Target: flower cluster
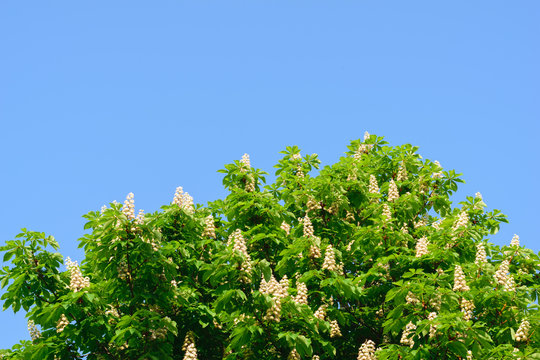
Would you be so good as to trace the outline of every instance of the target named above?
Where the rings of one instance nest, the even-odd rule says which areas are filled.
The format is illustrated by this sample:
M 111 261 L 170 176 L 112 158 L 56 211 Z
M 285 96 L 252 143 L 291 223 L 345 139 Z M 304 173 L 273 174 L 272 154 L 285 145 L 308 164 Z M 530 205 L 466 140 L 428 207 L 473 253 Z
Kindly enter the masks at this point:
M 294 298 L 293 300 L 297 303 L 299 304 L 303 304 L 307 305 L 308 303 L 308 290 L 306 284 L 302 282 L 297 282 L 297 294 Z
M 283 221 L 280 227 L 281 229 L 285 231 L 288 236 L 290 233 L 290 228 L 291 228 L 289 224 L 288 224 L 284 221 Z
M 191 215 L 194 211 L 194 207 L 193 198 L 186 192 L 184 193 L 183 189 L 181 186 L 176 188 L 175 194 L 173 200 L 173 204 L 175 204 L 187 213 Z
M 229 236 L 228 241 L 228 245 L 233 245 L 233 250 L 241 254 L 243 259 L 241 266 L 241 270 L 247 274 L 251 273 L 252 267 L 251 262 L 251 258 L 248 252 L 247 253 L 247 248 L 245 240 L 241 232 L 241 230 L 237 229 Z
M 507 275 L 506 281 L 504 285 L 504 291 L 511 292 L 515 292 L 516 290 L 516 286 L 515 281 L 513 275 L 509 274 L 510 275 Z
M 473 355 L 471 350 L 469 350 L 468 349 L 467 354 L 466 360 L 473 360 Z
M 337 271 L 339 268 L 335 260 L 335 255 L 334 250 L 331 244 L 326 248 L 324 261 L 322 267 L 322 269 L 326 269 L 330 271 Z
M 404 345 L 410 346 L 412 348 L 414 345 L 413 335 L 415 335 L 411 333 L 416 329 L 416 325 L 415 325 L 411 322 L 409 322 L 406 326 L 406 327 L 402 334 L 400 341 L 401 344 Z
M 296 154 L 291 155 L 290 160 L 293 161 L 299 161 L 303 158 L 302 157 L 300 153 L 296 153 Z
M 399 167 L 399 168 L 396 180 L 399 181 L 403 181 L 408 179 L 408 176 L 406 168 L 403 162 L 402 162 Z
M 382 213 L 383 217 L 386 221 L 390 221 L 391 219 L 391 211 L 389 205 L 385 203 L 384 205 L 383 203 L 383 209 Z
M 107 323 L 111 324 L 120 316 L 116 308 L 112 306 L 109 307 L 111 308 L 105 311 L 105 315 L 111 316 L 110 317 Z
M 424 255 L 427 255 L 429 252 L 427 247 L 429 243 L 428 239 L 425 236 L 419 239 L 418 240 L 416 246 L 416 257 L 418 258 Z
M 324 321 L 326 316 L 326 313 L 327 305 L 323 304 L 318 308 L 314 314 L 315 318 L 320 319 L 318 320 Z
M 305 175 L 302 168 L 301 164 L 297 164 L 296 175 L 298 177 L 303 179 L 304 177 L 305 179 Z
M 509 267 L 510 263 L 509 260 L 504 260 L 496 271 L 494 275 L 494 277 L 497 283 L 501 285 L 506 286 L 507 280 L 508 279 Z
M 57 333 L 59 333 L 63 331 L 65 327 L 69 324 L 69 322 L 65 315 L 66 314 L 62 314 L 56 326 L 57 328 Z
M 241 164 L 240 171 L 244 173 L 248 171 L 247 170 L 251 169 L 250 159 L 249 154 L 245 153 L 240 161 Z M 254 192 L 255 190 L 255 182 L 252 176 L 248 174 L 247 179 L 245 186 L 245 191 L 250 192 Z
M 485 264 L 487 264 L 487 257 L 484 244 L 482 243 L 478 243 L 476 246 L 477 250 L 475 260 L 475 264 L 480 267 Z
M 463 212 L 460 212 L 458 220 L 455 222 L 452 228 L 454 231 L 460 228 L 461 227 L 465 227 L 468 225 L 469 219 L 468 213 L 465 211 L 461 211 Z
M 300 355 L 297 351 L 296 349 L 292 349 L 287 359 L 290 360 L 301 360 L 301 356 Z
M 315 198 L 310 197 L 307 202 L 306 205 L 307 209 L 307 213 L 320 209 L 321 209 L 321 204 L 314 199 Z
M 514 234 L 513 239 L 512 237 L 511 244 L 509 244 L 513 247 L 519 247 L 520 245 L 519 236 L 516 234 Z
M 249 154 L 245 153 L 242 157 L 240 161 L 241 165 L 242 165 L 240 169 L 241 172 L 245 172 L 250 169 L 251 169 L 250 159 Z
M 409 304 L 413 305 L 418 303 L 420 302 L 416 296 L 410 291 L 409 291 L 406 297 L 406 303 Z
M 393 179 L 391 179 L 389 185 L 388 197 L 388 201 L 391 202 L 399 198 L 399 192 L 396 184 Z
M 303 219 L 301 218 L 298 220 L 303 223 L 303 233 L 304 237 L 309 238 L 314 236 L 314 230 L 310 219 L 308 215 L 306 213 L 306 215 Z
M 429 338 L 431 338 L 435 337 L 437 329 L 435 324 L 430 324 L 429 334 Z M 436 319 L 437 315 L 437 313 L 435 312 L 430 312 L 428 316 L 428 320 L 431 322 L 432 322 Z
M 202 236 L 205 237 L 216 238 L 215 228 L 214 219 L 212 215 L 208 215 L 205 219 L 205 227 Z
M 153 251 L 158 251 L 159 249 L 159 245 L 158 241 L 154 239 L 150 239 L 143 237 L 142 236 L 141 240 L 146 243 L 150 245 L 151 246 Z
M 135 219 L 135 209 L 134 198 L 134 194 L 130 192 L 127 196 L 123 206 L 122 209 L 123 214 L 127 217 L 128 220 L 132 220 Z
M 315 258 L 320 258 L 321 256 L 321 252 L 319 246 L 318 246 L 315 244 L 314 244 L 310 246 L 310 257 Z
M 135 219 L 135 223 L 139 225 L 140 225 L 144 224 L 145 214 L 143 209 L 140 209 L 136 218 Z
M 466 282 L 465 277 L 465 275 L 460 265 L 456 265 L 455 267 L 454 278 L 454 282 L 453 291 L 469 291 L 470 289 Z
M 128 277 L 129 279 L 129 269 L 125 261 L 121 261 L 118 265 L 117 267 L 118 277 L 123 280 L 126 280 Z
M 268 309 L 264 318 L 266 320 L 279 322 L 281 317 L 281 300 L 287 296 L 288 294 L 289 281 L 286 275 L 284 275 L 280 282 L 277 282 L 273 275 L 267 283 L 263 275 L 260 285 L 259 289 L 260 293 L 268 295 L 272 297 L 272 307 Z
M 374 175 L 370 175 L 369 186 L 368 188 L 369 192 L 375 194 L 375 193 L 379 193 L 379 189 L 377 181 L 375 176 Z
M 30 334 L 31 338 L 33 341 L 39 338 L 41 338 L 41 334 L 39 330 L 37 328 L 34 321 L 32 320 L 28 320 L 27 326 Z
M 70 284 L 69 288 L 75 292 L 79 291 L 83 288 L 90 286 L 90 281 L 89 277 L 83 277 L 79 267 L 76 261 L 72 263 L 71 258 L 67 257 L 65 263 L 67 268 L 70 272 Z
M 517 342 L 526 341 L 527 341 L 528 337 L 529 337 L 530 325 L 529 321 L 525 319 L 524 318 L 521 322 L 516 334 L 515 338 Z
M 340 337 L 342 336 L 339 325 L 337 321 L 338 320 L 332 320 L 330 323 L 330 336 L 331 338 Z
M 182 348 L 183 351 L 185 351 L 184 360 L 197 360 L 197 351 L 195 345 L 195 340 L 193 332 L 189 331 L 186 335 Z
M 468 300 L 464 298 L 462 298 L 460 303 L 460 307 L 465 321 L 471 320 L 473 316 L 473 310 L 475 307 L 473 302 Z
M 427 220 L 424 216 L 417 221 L 414 222 L 414 228 L 417 229 L 417 228 L 427 226 Z
M 371 340 L 367 340 L 360 346 L 358 355 L 357 360 L 376 360 L 375 353 L 375 343 Z

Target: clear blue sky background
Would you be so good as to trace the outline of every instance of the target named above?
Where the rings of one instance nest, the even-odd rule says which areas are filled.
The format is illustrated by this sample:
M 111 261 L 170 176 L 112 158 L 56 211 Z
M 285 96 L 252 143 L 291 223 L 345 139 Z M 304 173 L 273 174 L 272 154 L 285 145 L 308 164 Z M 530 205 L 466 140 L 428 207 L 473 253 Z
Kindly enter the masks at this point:
M 176 187 L 181 185 L 201 204 L 225 195 L 217 169 L 248 152 L 254 166 L 271 172 L 284 146 L 298 144 L 305 153 L 318 153 L 324 165 L 338 160 L 350 140 L 362 137 L 365 130 L 385 137 L 392 144 L 418 144 L 422 155 L 463 173 L 466 181 L 455 199 L 480 191 L 489 207 L 502 209 L 512 221 L 490 240 L 501 245 L 509 242 L 514 232 L 520 235 L 522 244 L 539 251 L 538 217 L 540 88 L 540 1 L 527 1 L 177 1 L 2 1 L 0 5 L 0 152 L 3 166 L 0 181 L 0 241 L 12 239 L 23 226 L 54 235 L 61 244 L 61 254 L 82 260 L 82 252 L 76 249 L 78 238 L 84 233 L 81 215 L 113 200 L 123 201 L 127 193 L 135 192 L 136 207 L 150 212 L 171 201 Z M 24 314 L 0 313 L 0 349 L 28 337 Z

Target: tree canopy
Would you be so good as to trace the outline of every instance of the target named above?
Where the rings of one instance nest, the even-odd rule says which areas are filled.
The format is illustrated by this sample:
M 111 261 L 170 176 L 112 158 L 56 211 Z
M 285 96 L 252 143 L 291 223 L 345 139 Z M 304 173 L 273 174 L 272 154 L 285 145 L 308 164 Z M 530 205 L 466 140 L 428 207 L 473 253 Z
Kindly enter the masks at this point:
M 302 156 L 297 146 L 287 147 L 276 167 L 275 181 L 265 186 L 267 173 L 251 166 L 248 154 L 221 169 L 228 196 L 204 205 L 193 203 L 193 198 L 179 186 L 171 203 L 153 213 L 135 212 L 134 196 L 130 193 L 123 204 L 114 203 L 85 215 L 88 232 L 78 240 L 85 253 L 80 265 L 56 252 L 60 247 L 51 235 L 24 229 L 0 248 L 8 265 L 0 271 L 3 309 L 26 310 L 31 338 L 0 352 L 2 359 L 322 359 L 540 359 L 538 293 L 540 286 L 540 260 L 538 254 L 521 246 L 517 235 L 505 246 L 497 246 L 488 240 L 507 219 L 499 210 L 487 211 L 480 192 L 455 205 L 450 198 L 462 180 L 454 170 L 444 170 L 438 162 L 422 158 L 413 145 L 389 146 L 382 137 L 366 134 L 364 139 L 354 140 L 338 163 L 320 169 L 317 154 Z

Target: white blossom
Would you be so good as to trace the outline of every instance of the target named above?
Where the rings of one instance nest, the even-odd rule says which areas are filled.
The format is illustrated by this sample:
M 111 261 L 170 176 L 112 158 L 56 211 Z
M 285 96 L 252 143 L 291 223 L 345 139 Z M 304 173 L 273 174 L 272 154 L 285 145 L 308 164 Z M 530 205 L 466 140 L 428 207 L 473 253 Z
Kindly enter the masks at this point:
M 79 291 L 83 288 L 90 286 L 90 281 L 89 277 L 83 277 L 79 267 L 76 261 L 72 263 L 71 258 L 67 257 L 65 263 L 67 268 L 70 272 L 70 284 L 69 288 L 75 292 Z
M 480 267 L 486 264 L 487 264 L 487 257 L 484 244 L 482 243 L 477 243 L 476 247 L 477 249 L 475 260 L 475 264 Z
M 458 219 L 454 224 L 452 228 L 454 231 L 460 228 L 461 227 L 465 227 L 468 225 L 469 219 L 468 213 L 465 211 L 461 211 L 461 212 Z
M 400 165 L 397 176 L 396 181 L 403 181 L 408 179 L 408 176 L 406 168 L 403 162 L 401 162 Z
M 425 236 L 419 239 L 418 240 L 416 246 L 416 257 L 418 258 L 429 253 L 428 248 L 429 241 L 428 240 Z
M 208 215 L 205 219 L 205 227 L 202 235 L 203 237 L 207 237 L 215 239 L 216 237 L 214 219 L 212 215 Z
M 339 325 L 337 321 L 338 320 L 332 320 L 330 323 L 330 336 L 331 338 L 340 337 L 342 336 Z
M 129 219 L 127 220 L 131 220 L 135 219 L 135 209 L 134 198 L 134 194 L 130 192 L 127 196 L 123 206 L 122 209 L 123 214 Z
M 191 215 L 194 211 L 194 209 L 193 198 L 186 191 L 185 194 L 182 187 L 177 187 L 173 200 L 173 204 L 175 204 L 187 213 Z
M 416 328 L 416 324 L 415 326 L 412 322 L 409 322 L 406 326 L 405 330 L 403 331 L 401 339 L 400 338 L 400 343 L 403 345 L 407 345 L 411 347 L 412 348 L 413 347 L 415 342 L 414 341 L 412 337 L 414 336 L 413 332 Z
M 515 247 L 519 247 L 520 245 L 519 236 L 516 234 L 515 233 L 511 241 L 511 246 Z
M 388 201 L 391 202 L 399 198 L 399 192 L 396 184 L 393 179 L 391 179 L 389 185 L 388 197 Z
M 243 258 L 241 265 L 241 269 L 245 274 L 244 281 L 249 282 L 249 278 L 248 274 L 250 274 L 252 269 L 251 258 L 248 252 L 247 253 L 247 248 L 245 240 L 242 234 L 241 230 L 237 229 L 229 236 L 228 241 L 228 246 L 233 245 L 233 251 L 239 253 Z
M 58 333 L 62 332 L 69 323 L 68 319 L 66 317 L 63 313 L 57 323 L 57 333 Z
M 335 255 L 334 250 L 331 244 L 326 248 L 324 261 L 322 267 L 322 269 L 326 269 L 330 271 L 334 271 L 338 270 L 335 259 Z
M 374 175 L 370 175 L 369 188 L 368 187 L 369 192 L 375 194 L 375 193 L 379 193 L 379 189 L 377 181 L 375 176 Z
M 198 359 L 197 354 L 197 350 L 195 346 L 195 340 L 194 335 L 190 330 L 186 335 L 182 348 L 183 351 L 185 351 L 184 360 L 196 360 Z
M 242 165 L 240 169 L 241 172 L 245 172 L 250 169 L 251 169 L 250 159 L 249 154 L 245 153 L 242 157 L 240 161 L 241 165 Z
M 463 314 L 464 320 L 468 321 L 472 319 L 473 315 L 473 310 L 475 307 L 473 302 L 468 300 L 464 298 L 462 298 L 460 303 L 460 307 Z
M 357 360 L 376 360 L 375 351 L 375 343 L 371 340 L 367 340 L 360 346 L 358 355 Z
M 530 324 L 528 320 L 524 319 L 521 322 L 516 334 L 515 338 L 517 342 L 524 342 L 528 340 L 530 328 Z
M 384 218 L 386 221 L 390 221 L 391 219 L 391 211 L 389 205 L 385 203 L 384 205 L 383 203 L 383 209 L 382 214 Z
M 28 320 L 27 326 L 32 340 L 36 340 L 39 338 L 41 338 L 41 334 L 37 327 L 36 326 L 34 321 L 32 320 Z
M 281 229 L 285 231 L 288 236 L 290 233 L 290 225 L 288 224 L 284 221 L 283 221 L 280 227 Z
M 466 282 L 465 275 L 460 265 L 456 265 L 455 267 L 454 276 L 454 283 L 453 290 L 456 291 L 469 291 L 470 289 Z
M 431 325 L 430 323 L 429 338 L 431 338 L 435 337 L 437 329 L 436 330 L 436 325 L 432 323 Z M 428 314 L 428 319 L 431 323 L 432 322 L 436 319 L 437 315 L 437 313 L 435 312 L 430 312 L 429 316 Z

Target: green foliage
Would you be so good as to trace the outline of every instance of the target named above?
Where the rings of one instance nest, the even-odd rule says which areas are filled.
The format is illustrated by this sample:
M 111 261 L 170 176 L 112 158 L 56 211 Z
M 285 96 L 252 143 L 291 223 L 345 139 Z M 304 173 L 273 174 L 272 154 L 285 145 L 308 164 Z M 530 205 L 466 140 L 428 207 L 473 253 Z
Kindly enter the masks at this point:
M 481 196 L 469 197 L 454 208 L 450 198 L 462 180 L 454 170 L 444 171 L 437 162 L 422 159 L 413 145 L 389 146 L 382 138 L 372 135 L 352 142 L 338 163 L 322 168 L 316 177 L 309 174 L 320 166 L 317 155 L 301 156 L 299 147 L 287 147 L 277 166 L 275 183 L 264 186 L 266 173 L 250 166 L 248 157 L 225 166 L 223 183 L 230 195 L 205 206 L 194 206 L 188 195 L 178 192 L 173 203 L 154 213 L 134 217 L 128 201 L 85 215 L 89 232 L 79 240 L 86 255 L 80 266 L 67 261 L 68 271 L 60 270 L 63 260 L 52 236 L 25 230 L 0 248 L 5 262 L 12 262 L 0 271 L 3 309 L 26 310 L 33 341 L 22 341 L 9 350 L 0 350 L 0 359 L 196 359 L 338 359 L 540 359 L 538 295 L 540 287 L 540 256 L 516 243 L 500 248 L 487 240 L 507 218 L 498 210 L 487 212 Z M 377 351 L 367 350 L 369 341 L 374 341 Z M 465 278 L 460 280 L 458 267 L 463 270 Z M 358 356 L 361 345 L 366 357 Z

